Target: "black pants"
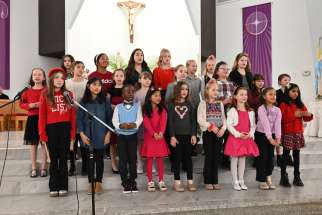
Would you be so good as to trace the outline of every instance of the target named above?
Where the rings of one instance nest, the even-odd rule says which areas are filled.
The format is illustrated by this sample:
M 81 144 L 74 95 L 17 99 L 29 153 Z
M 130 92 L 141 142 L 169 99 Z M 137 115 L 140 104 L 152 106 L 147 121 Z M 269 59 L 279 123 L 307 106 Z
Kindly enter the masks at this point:
M 272 174 L 274 167 L 274 152 L 275 146 L 271 145 L 269 141 L 264 133 L 258 132 L 256 130 L 255 135 L 255 141 L 258 147 L 259 151 L 259 156 L 255 158 L 256 164 L 256 180 L 260 182 L 266 182 L 268 176 L 272 175 Z M 273 137 L 274 139 L 274 134 Z
M 204 168 L 203 172 L 204 178 L 204 183 L 207 184 L 218 184 L 218 169 L 220 158 L 220 156 L 223 140 L 222 138 L 218 138 L 213 132 L 204 131 L 206 132 L 203 132 L 203 146 L 205 154 Z
M 300 176 L 300 172 L 299 168 L 300 164 L 300 150 L 293 150 L 293 154 L 294 170 L 294 175 L 295 177 L 299 177 Z M 284 148 L 283 151 L 281 167 L 281 174 L 284 175 L 286 174 L 286 169 L 288 161 L 288 159 L 290 155 L 290 150 L 288 150 Z
M 77 153 L 78 147 L 78 142 L 80 139 L 80 135 L 78 132 L 75 137 L 74 145 L 74 149 L 73 151 L 69 151 L 70 167 L 70 169 L 75 171 L 75 157 Z
M 103 149 L 94 149 L 93 155 L 94 169 L 97 171 L 93 171 L 92 167 L 90 163 L 89 154 L 90 156 L 89 149 L 87 148 L 85 148 L 87 157 L 86 159 L 87 163 L 87 167 L 88 179 L 89 183 L 91 183 L 91 174 L 94 173 L 94 182 L 98 182 L 102 183 L 103 174 L 104 170 L 104 160 L 105 148 Z
M 70 122 L 59 122 L 61 123 L 48 124 L 46 129 L 48 137 L 48 148 L 50 159 L 51 159 L 49 171 L 50 171 L 49 187 L 50 191 L 68 190 L 68 176 L 67 159 L 69 150 L 70 140 Z
M 175 136 L 178 142 L 179 142 L 174 149 L 174 163 L 173 161 L 174 179 L 176 180 L 180 180 L 180 165 L 183 161 L 183 165 L 186 169 L 187 175 L 187 179 L 192 181 L 193 177 L 192 161 L 191 156 L 192 151 L 191 136 L 189 135 L 177 135 Z
M 132 134 L 134 135 L 119 135 L 117 139 L 118 148 L 119 162 L 119 169 L 122 182 L 123 185 L 128 182 L 133 183 L 137 177 L 137 134 Z

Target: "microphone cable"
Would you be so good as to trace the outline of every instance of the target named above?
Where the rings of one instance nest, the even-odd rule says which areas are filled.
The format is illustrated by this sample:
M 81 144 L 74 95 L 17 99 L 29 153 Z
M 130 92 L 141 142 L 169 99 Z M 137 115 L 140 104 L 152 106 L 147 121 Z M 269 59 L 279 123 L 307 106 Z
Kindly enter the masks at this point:
M 7 123 L 7 138 L 6 142 L 5 157 L 4 157 L 2 169 L 0 179 L 0 186 L 1 188 L 3 177 L 4 171 L 6 163 L 8 151 L 9 138 L 10 134 L 10 125 L 11 117 L 13 113 L 14 107 L 14 103 L 11 104 L 11 109 L 9 117 Z

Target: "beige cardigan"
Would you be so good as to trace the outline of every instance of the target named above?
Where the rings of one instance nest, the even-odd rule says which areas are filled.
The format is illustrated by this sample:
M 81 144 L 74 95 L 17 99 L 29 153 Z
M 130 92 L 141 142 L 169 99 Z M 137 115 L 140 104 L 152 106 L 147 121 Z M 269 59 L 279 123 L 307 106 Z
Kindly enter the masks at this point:
M 200 128 L 203 132 L 208 130 L 208 128 L 210 125 L 210 124 L 206 119 L 206 102 L 203 100 L 201 100 L 198 107 L 197 114 L 197 120 L 200 127 Z M 225 131 L 226 129 L 226 119 L 224 109 L 223 103 L 221 101 L 221 107 L 222 113 L 223 125 L 222 127 Z
M 237 108 L 232 108 L 228 111 L 227 116 L 227 128 L 228 130 L 234 137 L 239 138 L 241 135 L 241 133 L 237 131 L 234 127 L 235 126 L 238 124 L 238 113 L 236 109 Z M 250 124 L 250 130 L 249 134 L 254 140 L 254 135 L 256 128 L 255 119 L 255 115 L 254 111 L 249 111 L 248 114 L 249 114 Z

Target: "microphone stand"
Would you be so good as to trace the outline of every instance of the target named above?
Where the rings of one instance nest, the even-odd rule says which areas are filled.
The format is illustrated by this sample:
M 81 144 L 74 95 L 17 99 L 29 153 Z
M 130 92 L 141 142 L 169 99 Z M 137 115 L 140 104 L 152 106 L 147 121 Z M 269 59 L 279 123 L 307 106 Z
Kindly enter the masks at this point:
M 90 171 L 91 187 L 92 205 L 92 215 L 95 215 L 95 201 L 94 182 L 94 147 L 92 143 L 89 146 L 89 161 Z M 115 130 L 109 126 L 107 124 L 90 112 L 84 107 L 76 101 L 73 99 L 70 100 L 72 101 L 71 103 L 76 105 L 79 108 L 86 112 L 89 119 L 88 122 L 90 131 L 89 136 L 90 141 L 92 137 L 92 126 L 93 128 L 92 124 L 93 120 L 91 119 L 94 119 L 100 123 L 114 133 L 115 133 Z

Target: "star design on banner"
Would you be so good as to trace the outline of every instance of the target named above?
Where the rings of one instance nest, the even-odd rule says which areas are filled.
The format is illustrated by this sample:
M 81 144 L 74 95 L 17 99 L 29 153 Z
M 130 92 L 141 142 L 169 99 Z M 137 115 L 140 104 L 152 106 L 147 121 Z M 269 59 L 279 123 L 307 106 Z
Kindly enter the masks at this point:
M 255 36 L 259 35 L 265 31 L 267 27 L 268 23 L 268 20 L 265 14 L 259 11 L 258 11 L 251 13 L 247 18 L 245 24 L 246 29 L 248 33 Z

